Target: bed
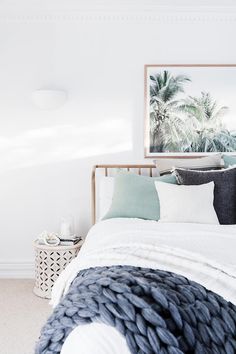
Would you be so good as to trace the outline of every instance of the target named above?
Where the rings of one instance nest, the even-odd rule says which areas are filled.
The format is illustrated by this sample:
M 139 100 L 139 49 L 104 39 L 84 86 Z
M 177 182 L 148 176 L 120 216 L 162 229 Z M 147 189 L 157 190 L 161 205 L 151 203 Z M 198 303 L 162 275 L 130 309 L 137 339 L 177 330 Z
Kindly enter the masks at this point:
M 225 300 L 219 300 L 223 307 L 221 309 L 222 315 L 229 327 L 230 336 L 224 334 L 221 339 L 216 329 L 219 323 L 215 322 L 215 340 L 210 333 L 206 341 L 211 341 L 211 351 L 197 344 L 191 353 L 236 353 L 236 314 L 234 306 L 236 302 L 236 259 L 235 255 L 236 243 L 236 225 L 218 225 L 179 223 L 161 223 L 151 220 L 145 220 L 133 218 L 113 218 L 105 220 L 100 219 L 110 204 L 113 187 L 111 181 L 104 187 L 106 192 L 102 202 L 99 194 L 101 190 L 97 186 L 102 170 L 108 179 L 117 168 L 126 169 L 137 173 L 151 176 L 155 176 L 155 165 L 104 165 L 95 167 L 92 176 L 92 216 L 94 223 L 78 256 L 71 263 L 60 276 L 53 289 L 51 304 L 57 309 L 61 300 L 70 290 L 78 274 L 81 274 L 81 288 L 86 277 L 86 270 L 91 269 L 98 273 L 98 279 L 111 270 L 116 272 L 122 267 L 138 267 L 151 274 L 151 270 L 158 270 L 167 280 L 166 287 L 169 281 L 169 275 L 178 274 L 180 278 L 173 278 L 179 288 L 182 279 L 185 285 L 185 278 L 189 279 L 191 288 L 197 283 L 210 291 L 207 295 L 209 300 L 213 296 L 211 292 L 217 294 Z M 58 346 L 58 336 L 65 336 L 65 332 L 58 331 L 51 340 L 51 350 L 47 349 L 45 342 L 37 353 L 86 354 L 116 354 L 130 354 L 132 345 L 126 336 L 114 326 L 110 325 L 104 321 L 95 320 L 85 322 L 81 325 L 70 327 L 69 315 L 64 326 L 68 328 L 66 338 L 62 342 L 62 346 Z M 138 333 L 136 338 L 139 343 L 138 353 L 183 353 L 176 344 L 165 345 L 152 351 L 142 340 Z M 223 352 L 217 341 L 224 341 L 224 349 Z M 163 341 L 174 341 L 174 338 L 167 338 L 163 335 Z M 139 275 L 138 282 L 145 288 Z M 48 333 L 52 332 L 52 327 L 48 328 Z M 106 295 L 112 297 L 112 292 Z M 182 287 L 184 292 L 188 288 Z M 53 319 L 56 326 L 57 320 Z M 197 288 L 204 292 L 203 288 Z M 119 312 L 117 316 L 119 323 Z M 99 269 L 104 271 L 99 273 Z M 159 333 L 161 338 L 163 333 Z

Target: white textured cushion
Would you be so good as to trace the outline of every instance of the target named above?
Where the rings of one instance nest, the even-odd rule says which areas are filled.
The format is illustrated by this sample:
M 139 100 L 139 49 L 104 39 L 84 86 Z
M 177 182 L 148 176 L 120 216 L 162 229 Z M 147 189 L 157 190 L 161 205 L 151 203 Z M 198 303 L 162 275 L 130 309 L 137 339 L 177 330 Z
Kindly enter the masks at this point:
M 174 167 L 192 169 L 199 169 L 220 168 L 221 166 L 221 154 L 219 153 L 208 156 L 196 158 L 160 158 L 153 161 L 157 168 L 160 174 L 163 174 L 171 171 Z
M 101 178 L 100 176 L 98 183 L 97 200 L 98 202 L 96 206 L 96 212 L 97 210 L 96 217 L 96 221 L 98 221 L 102 219 L 108 211 L 111 205 L 112 201 L 114 186 L 114 177 L 108 177 L 102 176 Z
M 158 193 L 160 204 L 160 218 L 159 222 L 190 223 L 213 224 L 219 224 L 219 222 L 213 205 L 214 197 L 214 182 L 198 185 L 176 185 L 160 182 L 155 182 L 156 189 Z

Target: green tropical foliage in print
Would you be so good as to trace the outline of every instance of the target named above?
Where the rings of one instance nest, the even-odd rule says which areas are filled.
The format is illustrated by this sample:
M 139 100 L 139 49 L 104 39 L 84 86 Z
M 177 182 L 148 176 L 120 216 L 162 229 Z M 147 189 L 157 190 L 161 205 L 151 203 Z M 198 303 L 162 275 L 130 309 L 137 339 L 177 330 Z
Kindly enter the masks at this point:
M 236 135 L 227 129 L 222 119 L 229 109 L 227 106 L 219 106 L 217 102 L 209 92 L 200 92 L 197 97 L 185 95 L 185 87 L 191 83 L 191 78 L 185 75 L 179 75 L 173 76 L 169 71 L 165 70 L 150 77 L 150 152 L 229 152 L 236 151 Z

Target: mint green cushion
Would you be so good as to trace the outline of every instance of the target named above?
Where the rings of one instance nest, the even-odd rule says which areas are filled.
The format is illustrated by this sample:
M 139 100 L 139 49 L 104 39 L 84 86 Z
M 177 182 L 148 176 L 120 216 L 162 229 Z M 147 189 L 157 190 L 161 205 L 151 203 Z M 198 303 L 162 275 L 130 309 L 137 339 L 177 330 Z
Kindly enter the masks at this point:
M 224 165 L 226 168 L 230 166 L 236 165 L 236 156 L 227 155 L 223 155 Z
M 177 184 L 176 179 L 174 175 L 166 175 L 159 177 L 151 177 L 141 176 L 133 173 L 125 172 L 121 172 L 115 176 L 113 199 L 110 209 L 103 219 L 118 218 L 120 217 L 125 218 L 137 218 L 155 220 L 159 220 L 160 216 L 160 207 L 158 195 L 154 183 L 156 181 L 161 181 L 174 184 Z

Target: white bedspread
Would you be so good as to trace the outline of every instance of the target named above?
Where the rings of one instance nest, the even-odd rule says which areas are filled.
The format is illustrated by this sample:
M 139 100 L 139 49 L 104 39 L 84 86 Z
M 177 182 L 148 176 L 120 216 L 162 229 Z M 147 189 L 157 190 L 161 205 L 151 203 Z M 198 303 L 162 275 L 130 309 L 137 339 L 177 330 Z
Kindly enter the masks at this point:
M 137 219 L 110 219 L 99 223 L 92 227 L 79 254 L 62 273 L 59 277 L 53 289 L 51 302 L 54 307 L 68 289 L 70 284 L 80 270 L 96 266 L 123 265 L 132 265 L 172 271 L 185 276 L 203 285 L 207 288 L 221 295 L 226 299 L 236 304 L 236 225 L 171 224 L 167 224 Z M 93 326 L 89 324 L 88 335 L 93 339 L 97 349 L 96 353 L 106 353 L 112 354 L 119 346 L 124 345 L 122 339 L 111 341 L 111 346 L 106 351 L 102 334 L 96 336 L 97 330 L 93 330 Z M 90 354 L 88 347 L 81 339 L 77 348 L 74 344 L 75 333 L 82 335 L 78 326 L 69 336 L 62 350 L 62 354 Z M 112 334 L 103 326 L 105 336 Z M 124 348 L 120 353 L 129 353 Z

